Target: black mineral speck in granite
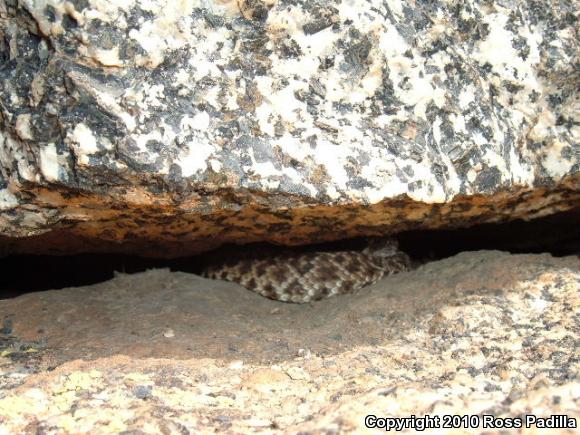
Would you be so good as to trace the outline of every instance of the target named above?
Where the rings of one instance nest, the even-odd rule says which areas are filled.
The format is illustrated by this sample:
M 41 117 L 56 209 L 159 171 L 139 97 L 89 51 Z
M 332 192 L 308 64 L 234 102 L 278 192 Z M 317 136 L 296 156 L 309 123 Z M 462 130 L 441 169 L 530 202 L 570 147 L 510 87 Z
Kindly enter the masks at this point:
M 13 320 L 10 318 L 5 318 L 2 323 L 2 327 L 0 330 L 0 334 L 5 335 L 9 335 L 12 333 L 13 329 Z
M 147 386 L 141 385 L 134 387 L 133 392 L 134 396 L 140 399 L 146 399 L 150 397 L 152 392 L 152 387 L 148 385 Z

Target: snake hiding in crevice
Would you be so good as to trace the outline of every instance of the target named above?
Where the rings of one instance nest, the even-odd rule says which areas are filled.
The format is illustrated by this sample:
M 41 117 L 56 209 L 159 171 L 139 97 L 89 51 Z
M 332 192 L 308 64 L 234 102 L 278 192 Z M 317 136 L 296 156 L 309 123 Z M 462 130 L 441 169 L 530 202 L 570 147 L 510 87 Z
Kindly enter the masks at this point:
M 320 251 L 295 253 L 287 252 L 255 258 L 248 256 L 207 266 L 202 272 L 202 276 L 209 278 L 235 282 L 265 297 L 285 302 L 302 303 L 323 299 L 331 296 L 355 292 L 362 288 L 375 283 L 383 277 L 410 269 L 411 263 L 409 257 L 403 252 L 399 250 L 397 241 L 392 238 L 370 238 L 363 250 Z

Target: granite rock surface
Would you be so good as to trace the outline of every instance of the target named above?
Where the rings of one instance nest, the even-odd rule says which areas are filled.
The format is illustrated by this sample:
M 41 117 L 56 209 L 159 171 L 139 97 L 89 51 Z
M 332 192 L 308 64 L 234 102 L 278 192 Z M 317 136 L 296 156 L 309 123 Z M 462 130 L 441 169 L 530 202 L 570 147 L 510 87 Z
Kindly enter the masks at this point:
M 411 228 L 436 227 L 535 217 L 568 209 L 579 199 L 578 59 L 577 10 L 568 2 L 506 1 L 422 2 L 363 0 L 130 0 L 125 2 L 44 0 L 1 1 L 0 6 L 0 230 L 4 252 L 75 251 L 141 251 L 146 255 L 169 256 L 199 252 L 225 242 L 267 241 L 291 245 L 349 237 L 394 233 Z
M 359 293 L 300 306 L 268 300 L 230 283 L 208 280 L 189 274 L 159 270 L 133 275 L 122 275 L 99 285 L 35 293 L 0 302 L 0 433 L 214 433 L 363 433 L 365 415 L 400 417 L 449 414 L 509 417 L 565 415 L 578 421 L 580 414 L 578 341 L 580 336 L 580 260 L 576 257 L 555 258 L 548 255 L 512 255 L 495 250 L 465 253 L 387 278 Z M 437 433 L 506 433 L 480 426 L 477 430 L 467 428 Z M 550 429 L 548 433 L 577 433 L 577 429 Z M 533 427 L 523 433 L 545 433 Z

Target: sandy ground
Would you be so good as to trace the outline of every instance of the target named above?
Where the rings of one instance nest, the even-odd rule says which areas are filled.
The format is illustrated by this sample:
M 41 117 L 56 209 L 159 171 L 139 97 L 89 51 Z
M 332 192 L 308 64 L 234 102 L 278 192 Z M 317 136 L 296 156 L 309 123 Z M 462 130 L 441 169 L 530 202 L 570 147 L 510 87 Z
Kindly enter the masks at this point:
M 506 424 L 508 417 L 524 419 L 522 432 L 546 433 L 535 426 L 525 429 L 525 416 L 567 415 L 567 424 L 578 423 L 580 396 L 578 343 L 580 327 L 580 260 L 574 257 L 554 258 L 549 255 L 512 255 L 496 251 L 467 252 L 383 280 L 361 292 L 305 305 L 294 305 L 268 300 L 230 283 L 206 280 L 195 275 L 161 269 L 133 275 L 120 275 L 110 281 L 91 286 L 26 294 L 0 303 L 0 433 L 251 433 L 337 433 L 366 432 L 365 416 L 391 417 L 432 416 L 432 424 L 444 426 L 446 415 L 476 415 L 438 433 L 498 432 L 492 425 Z

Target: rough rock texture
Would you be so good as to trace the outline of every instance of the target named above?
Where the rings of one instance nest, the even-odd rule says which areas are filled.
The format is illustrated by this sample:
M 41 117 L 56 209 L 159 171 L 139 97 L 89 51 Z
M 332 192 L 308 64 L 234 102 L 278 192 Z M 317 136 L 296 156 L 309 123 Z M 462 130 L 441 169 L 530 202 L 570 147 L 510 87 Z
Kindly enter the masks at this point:
M 463 254 L 390 277 L 355 295 L 349 295 L 300 306 L 268 300 L 230 283 L 206 280 L 193 275 L 157 270 L 135 275 L 122 275 L 100 285 L 31 294 L 0 302 L 1 336 L 0 433 L 107 433 L 127 430 L 142 433 L 273 433 L 344 433 L 363 428 L 364 415 L 408 417 L 412 414 L 487 414 L 499 417 L 547 416 L 558 414 L 580 419 L 580 395 L 578 342 L 580 338 L 580 261 L 576 256 L 557 259 L 547 255 L 511 255 L 496 251 L 482 251 Z M 452 433 L 501 432 L 481 428 L 448 431 Z
M 394 233 L 408 228 L 462 225 L 520 217 L 531 218 L 570 208 L 579 195 L 578 64 L 577 9 L 571 1 L 454 1 L 410 2 L 395 0 L 135 0 L 109 2 L 101 0 L 0 0 L 0 231 L 2 252 L 47 251 L 139 251 L 146 255 L 171 256 L 199 252 L 226 241 L 246 242 L 264 240 L 285 244 L 298 244 L 347 237 Z

